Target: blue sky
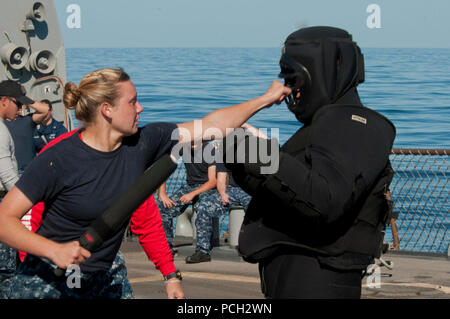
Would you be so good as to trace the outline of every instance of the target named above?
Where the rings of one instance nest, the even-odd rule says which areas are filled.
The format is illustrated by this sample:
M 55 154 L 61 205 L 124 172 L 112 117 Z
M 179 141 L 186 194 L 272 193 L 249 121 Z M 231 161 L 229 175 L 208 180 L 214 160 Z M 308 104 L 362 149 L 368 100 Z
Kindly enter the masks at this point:
M 281 47 L 286 36 L 302 26 L 329 25 L 343 28 L 349 31 L 361 47 L 450 47 L 450 0 L 444 0 L 262 0 L 76 0 L 56 0 L 55 3 L 66 47 L 265 47 Z M 81 28 L 68 28 L 66 21 L 70 14 L 65 11 L 70 4 L 78 4 L 80 8 Z M 377 4 L 380 9 L 380 18 L 381 28 L 368 28 L 367 19 L 373 12 L 367 14 L 366 9 L 371 4 Z

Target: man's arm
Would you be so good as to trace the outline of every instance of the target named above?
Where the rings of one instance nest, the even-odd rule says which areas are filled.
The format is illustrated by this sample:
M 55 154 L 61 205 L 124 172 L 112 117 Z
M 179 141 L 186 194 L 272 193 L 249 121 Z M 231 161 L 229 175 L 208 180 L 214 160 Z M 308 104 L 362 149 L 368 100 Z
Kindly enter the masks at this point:
M 176 203 L 167 195 L 166 190 L 166 182 L 165 182 L 160 186 L 159 191 L 159 198 L 160 200 L 163 204 L 165 208 L 171 208 L 174 206 L 176 206 Z
M 19 178 L 18 177 L 17 169 L 13 166 L 12 159 L 7 157 L 3 157 L 5 158 L 0 158 L 0 182 L 5 191 L 7 191 L 11 190 Z
M 17 165 L 14 165 L 10 147 L 10 140 L 9 134 L 4 134 L 4 132 L 1 132 L 0 137 L 0 183 L 6 192 L 13 188 L 18 179 Z
M 226 172 L 218 172 L 217 175 L 217 190 L 221 198 L 222 202 L 222 203 L 225 207 L 228 203 L 229 205 L 229 199 L 227 194 L 226 191 L 228 183 L 228 173 Z
M 199 187 L 191 192 L 182 196 L 179 200 L 184 203 L 188 203 L 192 201 L 196 196 L 202 193 L 215 188 L 217 183 L 216 178 L 216 165 L 212 165 L 208 167 L 208 181 L 203 184 Z
M 35 103 L 30 105 L 29 106 L 35 110 L 35 113 L 32 114 L 32 119 L 34 123 L 39 124 L 41 123 L 48 114 L 48 113 L 50 110 L 49 105 L 46 103 L 35 101 Z

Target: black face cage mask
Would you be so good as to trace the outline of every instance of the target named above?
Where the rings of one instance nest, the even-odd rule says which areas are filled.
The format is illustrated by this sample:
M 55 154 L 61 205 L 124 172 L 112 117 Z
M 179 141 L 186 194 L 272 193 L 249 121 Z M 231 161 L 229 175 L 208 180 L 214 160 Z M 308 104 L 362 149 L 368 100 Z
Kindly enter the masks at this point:
M 312 76 L 308 69 L 302 64 L 286 54 L 282 54 L 280 61 L 281 72 L 278 76 L 284 79 L 286 86 L 292 89 L 292 93 L 286 97 L 286 103 L 290 108 L 297 106 L 300 102 L 301 96 L 298 100 L 296 97 L 300 90 L 303 90 L 303 95 L 311 89 L 312 81 Z M 355 52 L 357 67 L 352 79 L 344 91 L 347 91 L 349 87 L 364 82 L 364 58 L 356 44 L 353 44 Z
M 286 97 L 286 103 L 290 106 L 295 106 L 298 101 L 296 98 L 297 93 L 302 89 L 308 90 L 311 85 L 311 76 L 307 68 L 303 65 L 285 54 L 283 54 L 280 60 L 281 71 L 279 75 L 280 78 L 284 78 L 286 86 L 292 89 L 292 93 Z

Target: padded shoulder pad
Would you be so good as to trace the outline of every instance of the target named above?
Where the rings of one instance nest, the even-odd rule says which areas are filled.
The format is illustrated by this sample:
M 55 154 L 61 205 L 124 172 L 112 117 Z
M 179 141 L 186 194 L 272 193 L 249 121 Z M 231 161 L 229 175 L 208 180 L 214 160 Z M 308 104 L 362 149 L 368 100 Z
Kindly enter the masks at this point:
M 343 170 L 342 174 L 349 177 L 353 180 L 361 173 L 367 181 L 373 181 L 386 164 L 392 147 L 395 136 L 395 127 L 389 120 L 380 114 L 370 109 L 356 105 L 329 105 L 321 108 L 315 115 L 312 122 L 309 143 L 311 148 L 322 154 L 326 154 L 330 161 L 336 163 Z

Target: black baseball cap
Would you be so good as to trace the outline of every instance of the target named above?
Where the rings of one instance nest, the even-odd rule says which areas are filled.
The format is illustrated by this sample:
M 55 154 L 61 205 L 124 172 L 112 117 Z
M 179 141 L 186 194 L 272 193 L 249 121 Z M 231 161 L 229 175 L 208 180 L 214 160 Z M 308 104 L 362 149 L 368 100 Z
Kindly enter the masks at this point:
M 14 98 L 19 102 L 25 105 L 35 104 L 34 103 L 35 101 L 27 97 L 25 88 L 20 84 L 14 81 L 10 80 L 8 80 L 0 82 L 0 96 L 12 97 Z

